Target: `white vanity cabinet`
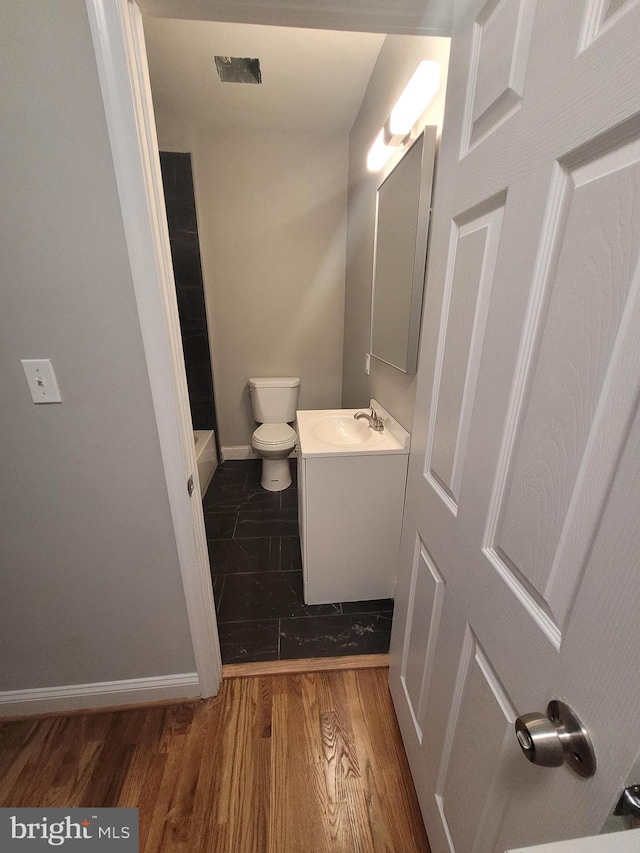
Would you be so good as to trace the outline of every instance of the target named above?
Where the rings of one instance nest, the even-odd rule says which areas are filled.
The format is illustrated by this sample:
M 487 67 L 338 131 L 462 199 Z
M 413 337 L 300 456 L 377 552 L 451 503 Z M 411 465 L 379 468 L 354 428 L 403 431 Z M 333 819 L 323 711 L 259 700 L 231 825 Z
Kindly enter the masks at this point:
M 305 602 L 311 604 L 393 598 L 400 540 L 408 462 L 409 435 L 373 400 L 372 404 L 385 422 L 384 435 L 369 435 L 363 430 L 358 435 L 344 434 L 357 410 L 298 412 L 298 468 L 299 518 L 303 566 Z M 333 442 L 331 418 L 342 422 Z M 356 421 L 357 429 L 367 421 Z

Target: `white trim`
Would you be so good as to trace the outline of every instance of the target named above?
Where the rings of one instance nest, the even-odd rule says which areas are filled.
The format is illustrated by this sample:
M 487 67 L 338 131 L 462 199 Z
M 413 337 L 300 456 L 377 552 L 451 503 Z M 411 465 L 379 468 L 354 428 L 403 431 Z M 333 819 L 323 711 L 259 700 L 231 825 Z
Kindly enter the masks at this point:
M 195 455 L 161 177 L 141 18 L 134 0 L 86 0 L 111 146 L 135 293 L 162 457 L 201 695 L 205 697 L 217 694 L 221 683 L 222 669 L 202 509 L 199 500 L 190 500 L 187 491 L 187 479 L 196 469 Z
M 244 445 L 242 446 L 225 446 L 221 447 L 221 450 L 223 461 L 234 460 L 260 459 L 259 455 L 254 451 L 251 445 Z
M 261 459 L 260 455 L 255 452 L 251 445 L 243 445 L 241 446 L 225 446 L 221 447 L 222 461 L 235 460 Z M 290 453 L 288 458 L 297 458 L 297 452 L 295 448 Z
M 200 694 L 198 673 L 188 673 L 124 680 L 0 692 L 0 717 L 80 710 L 176 699 L 177 700 L 198 698 Z

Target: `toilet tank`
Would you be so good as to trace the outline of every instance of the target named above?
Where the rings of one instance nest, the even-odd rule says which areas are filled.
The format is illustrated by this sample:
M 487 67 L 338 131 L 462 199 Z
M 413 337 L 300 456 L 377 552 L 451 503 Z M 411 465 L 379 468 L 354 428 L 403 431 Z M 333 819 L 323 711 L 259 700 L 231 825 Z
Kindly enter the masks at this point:
M 300 377 L 256 377 L 248 380 L 254 418 L 258 423 L 287 423 L 295 420 L 300 382 Z

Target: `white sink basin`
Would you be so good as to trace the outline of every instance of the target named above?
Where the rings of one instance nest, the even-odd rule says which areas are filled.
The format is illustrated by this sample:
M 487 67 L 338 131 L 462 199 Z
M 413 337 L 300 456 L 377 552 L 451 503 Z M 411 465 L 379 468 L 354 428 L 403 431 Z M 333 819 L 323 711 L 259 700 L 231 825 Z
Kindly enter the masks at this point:
M 409 452 L 410 435 L 373 399 L 371 404 L 384 421 L 384 430 L 380 432 L 373 430 L 366 419 L 355 419 L 353 415 L 368 409 L 307 410 L 297 411 L 297 428 L 300 452 L 303 457 L 319 456 L 405 454 Z
M 312 423 L 311 430 L 314 436 L 319 440 L 330 446 L 354 447 L 366 444 L 380 443 L 384 438 L 384 432 L 377 432 L 371 429 L 366 419 L 355 419 L 353 415 L 345 414 L 341 412 L 326 414 L 317 419 Z

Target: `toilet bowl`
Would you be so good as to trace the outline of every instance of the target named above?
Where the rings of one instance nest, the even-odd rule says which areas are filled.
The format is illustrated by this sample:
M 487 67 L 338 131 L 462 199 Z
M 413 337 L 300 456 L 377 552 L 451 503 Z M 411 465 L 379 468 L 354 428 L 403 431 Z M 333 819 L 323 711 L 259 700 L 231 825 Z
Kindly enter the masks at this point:
M 263 377 L 249 379 L 249 388 L 254 418 L 260 424 L 254 432 L 251 441 L 252 448 L 263 460 L 262 465 L 261 486 L 268 491 L 281 491 L 291 485 L 291 476 L 288 457 L 294 448 L 297 438 L 295 430 L 289 425 L 295 418 L 300 379 L 296 377 Z
M 270 491 L 280 491 L 291 485 L 291 477 L 288 457 L 294 448 L 297 437 L 296 432 L 287 423 L 270 423 L 259 426 L 253 433 L 251 442 L 253 449 L 263 458 L 261 481 L 262 487 Z

